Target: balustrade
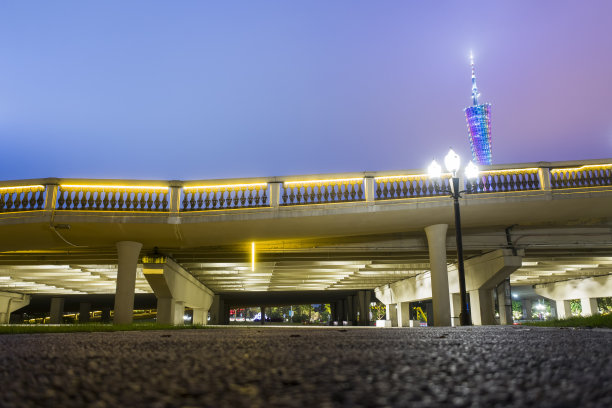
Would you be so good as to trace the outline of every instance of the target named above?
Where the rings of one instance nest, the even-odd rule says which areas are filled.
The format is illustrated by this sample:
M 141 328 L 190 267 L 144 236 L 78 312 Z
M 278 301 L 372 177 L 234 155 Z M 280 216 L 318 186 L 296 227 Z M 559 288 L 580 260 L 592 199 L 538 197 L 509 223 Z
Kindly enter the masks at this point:
M 43 209 L 45 201 L 45 187 L 41 185 L 33 185 L 31 186 L 26 186 L 4 187 L 0 188 L 0 212 L 27 211 L 39 210 Z
M 521 191 L 536 190 L 540 189 L 540 181 L 538 177 L 538 168 L 527 168 L 529 169 L 506 170 L 485 171 L 481 172 L 477 180 L 471 181 L 466 181 L 466 190 L 471 194 L 484 193 Z
M 259 183 L 255 184 L 243 184 L 219 186 L 184 187 L 183 190 L 182 211 L 201 211 L 206 210 L 229 209 L 264 207 L 269 206 L 268 197 L 268 187 L 267 183 Z
M 180 212 L 320 204 L 417 198 L 443 196 L 450 190 L 450 177 L 447 173 L 438 181 L 430 180 L 427 175 L 405 175 L 281 182 L 276 179 L 270 179 L 270 184 L 254 178 L 259 183 L 180 187 L 184 182 L 168 182 L 176 187 L 157 186 L 115 185 L 84 185 L 58 184 L 58 179 L 44 179 L 28 182 L 41 184 L 14 186 L 9 185 L 0 189 L 0 213 L 41 210 L 123 211 L 146 212 Z M 495 193 L 608 186 L 612 186 L 612 164 L 605 163 L 577 166 L 579 162 L 564 162 L 556 165 L 573 167 L 555 167 L 555 163 L 546 163 L 546 167 L 493 170 L 482 171 L 476 181 L 466 181 L 465 188 L 470 194 Z M 173 204 L 169 203 L 172 195 Z
M 281 197 L 282 201 L 279 205 L 286 206 L 297 205 L 318 204 L 350 202 L 362 201 L 366 199 L 363 186 L 364 178 L 355 178 L 353 179 L 321 180 L 289 182 L 285 182 L 282 186 L 281 191 Z
M 585 187 L 608 186 L 612 185 L 612 165 L 590 165 L 573 168 L 559 168 L 550 170 L 551 178 L 551 189 L 576 188 Z
M 443 176 L 439 183 L 431 179 L 426 175 L 406 175 L 402 176 L 375 177 L 375 200 L 382 200 L 408 198 L 429 197 L 438 196 L 448 194 L 442 190 L 450 190 L 450 183 L 449 185 L 450 176 Z
M 56 209 L 61 210 L 82 210 L 105 211 L 149 211 L 164 212 L 168 211 L 168 187 L 132 186 L 105 186 L 61 185 L 58 192 Z

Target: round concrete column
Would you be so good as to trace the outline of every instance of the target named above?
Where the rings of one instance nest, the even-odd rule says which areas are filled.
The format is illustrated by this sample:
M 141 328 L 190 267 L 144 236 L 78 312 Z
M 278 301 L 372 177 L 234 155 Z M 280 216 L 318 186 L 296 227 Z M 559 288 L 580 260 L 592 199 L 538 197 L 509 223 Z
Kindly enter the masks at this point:
M 431 282 L 434 317 L 434 326 L 451 326 L 451 321 L 450 310 L 449 289 L 446 251 L 446 236 L 448 224 L 436 224 L 425 228 L 428 242 L 431 274 Z
M 141 243 L 129 241 L 122 241 L 116 243 L 118 255 L 118 267 L 115 299 L 113 324 L 131 324 L 133 319 L 134 296 L 135 290 L 135 281 L 139 254 L 142 247 Z

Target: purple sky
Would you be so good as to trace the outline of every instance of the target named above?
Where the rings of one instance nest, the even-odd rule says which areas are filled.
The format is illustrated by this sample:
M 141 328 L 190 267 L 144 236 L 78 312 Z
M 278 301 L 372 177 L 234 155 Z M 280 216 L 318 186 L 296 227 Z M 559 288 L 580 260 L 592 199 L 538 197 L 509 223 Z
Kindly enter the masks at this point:
M 612 158 L 612 1 L 407 2 L 403 1 L 289 1 L 175 2 L 149 1 L 0 2 L 0 132 L 3 142 L 0 179 L 70 177 L 169 179 L 197 179 L 425 168 L 434 156 L 441 159 L 452 145 L 466 160 L 470 155 L 463 109 L 470 104 L 469 50 L 474 50 L 481 101 L 492 103 L 493 163 Z

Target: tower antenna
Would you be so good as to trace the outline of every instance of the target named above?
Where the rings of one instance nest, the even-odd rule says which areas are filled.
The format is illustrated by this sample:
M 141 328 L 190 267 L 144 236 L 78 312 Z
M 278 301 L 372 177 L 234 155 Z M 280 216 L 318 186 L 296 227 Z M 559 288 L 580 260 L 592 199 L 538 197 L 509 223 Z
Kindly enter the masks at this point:
M 475 67 L 473 54 L 470 50 L 470 58 L 472 74 L 472 101 L 474 106 L 478 105 L 478 98 L 480 94 L 477 87 L 476 82 Z

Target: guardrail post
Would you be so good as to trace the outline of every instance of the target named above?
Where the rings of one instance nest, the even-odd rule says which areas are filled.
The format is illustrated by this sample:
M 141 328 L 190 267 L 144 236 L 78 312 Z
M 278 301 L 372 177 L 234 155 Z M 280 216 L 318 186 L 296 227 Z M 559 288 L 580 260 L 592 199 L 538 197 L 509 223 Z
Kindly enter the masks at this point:
M 270 184 L 269 182 L 270 190 L 270 207 L 275 208 L 279 207 L 280 203 L 280 187 L 282 183 L 283 182 L 271 182 Z
M 374 177 L 370 176 L 365 176 L 364 179 L 365 198 L 366 202 L 374 202 L 375 200 L 375 181 Z
M 170 203 L 169 212 L 175 214 L 180 212 L 180 200 L 181 194 L 182 182 L 178 181 L 171 181 L 170 184 L 169 191 L 170 195 L 169 199 Z
M 58 184 L 45 184 L 45 188 L 46 192 L 45 197 L 44 210 L 53 210 L 56 208 L 56 204 L 58 196 L 59 186 Z
M 538 176 L 540 185 L 540 189 L 544 191 L 550 191 L 551 189 L 551 180 L 550 169 L 548 168 L 544 168 L 540 167 L 539 169 L 538 167 Z

